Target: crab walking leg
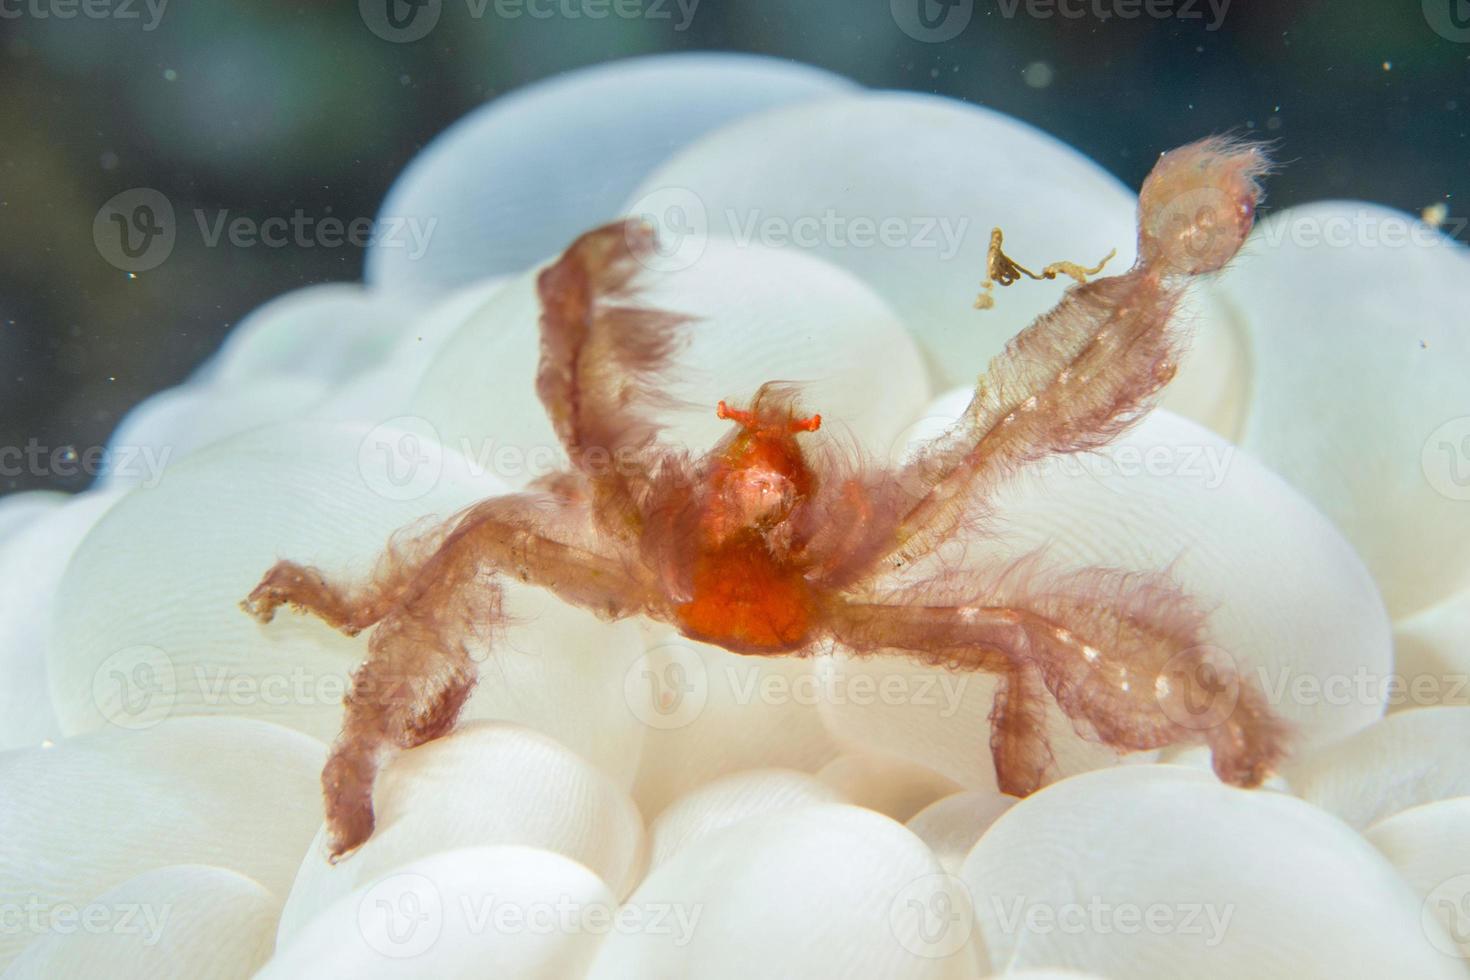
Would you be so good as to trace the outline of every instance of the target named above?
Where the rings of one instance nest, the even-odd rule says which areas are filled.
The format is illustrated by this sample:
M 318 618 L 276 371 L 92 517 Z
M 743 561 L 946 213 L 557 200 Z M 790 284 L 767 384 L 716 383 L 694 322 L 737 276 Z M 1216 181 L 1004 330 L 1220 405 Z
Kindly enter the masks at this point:
M 1054 759 L 1046 732 L 1046 691 L 1041 674 L 1032 664 L 1021 662 L 1007 668 L 996 691 L 989 719 L 991 727 L 990 746 L 999 789 L 1007 794 L 1023 797 L 1041 788 Z
M 442 610 L 428 604 L 416 604 L 391 612 L 370 635 L 368 657 L 355 672 L 344 705 L 343 725 L 322 774 L 329 848 L 332 861 L 355 849 L 371 835 L 374 825 L 372 790 L 385 749 L 411 747 L 448 733 L 475 684 L 476 667 L 457 624 L 441 621 Z M 499 620 L 500 588 L 483 584 L 476 589 L 476 602 L 461 604 L 460 610 L 472 608 L 489 624 Z M 466 581 L 452 583 L 462 589 Z
M 420 553 L 408 546 L 389 553 L 376 571 L 376 584 L 356 593 L 329 585 L 319 574 L 285 562 L 272 569 L 245 605 L 264 623 L 279 605 L 288 604 L 319 615 L 333 625 L 374 622 L 366 659 L 354 673 L 346 700 L 343 727 L 322 774 L 330 848 L 334 860 L 360 845 L 373 832 L 372 787 L 385 751 L 417 745 L 448 733 L 476 680 L 475 654 L 489 648 L 493 632 L 504 622 L 498 574 L 547 588 L 564 600 L 611 619 L 650 610 L 652 603 L 621 563 L 550 538 L 526 516 L 515 497 L 484 501 L 448 522 L 447 528 L 419 538 Z M 344 597 L 356 594 L 364 596 L 359 606 Z
M 932 665 L 960 671 L 983 671 L 1000 677 L 989 718 L 991 751 L 999 789 L 1011 795 L 1026 796 L 1042 786 L 1053 759 L 1045 728 L 1047 692 L 1041 673 L 1027 658 L 1027 637 L 1012 610 L 957 607 L 911 607 L 902 605 L 854 604 L 840 607 L 834 615 L 833 630 L 838 644 L 856 653 L 898 652 Z
M 1259 192 L 1256 179 L 1268 165 L 1260 148 L 1213 138 L 1172 151 L 1160 160 L 1143 186 L 1139 202 L 1139 260 L 1127 273 L 1072 287 L 1058 306 L 1018 334 L 988 367 L 963 415 L 950 430 L 920 450 L 897 475 L 895 501 L 881 509 L 895 514 L 891 524 L 878 530 L 885 544 L 869 578 L 915 561 L 957 531 L 975 505 L 1022 467 L 1052 455 L 1094 450 L 1106 445 L 1151 408 L 1157 393 L 1174 377 L 1183 339 L 1174 312 L 1189 278 L 1218 270 L 1238 251 L 1250 229 Z
M 282 559 L 272 567 L 241 605 L 242 609 L 262 623 L 270 622 L 279 606 L 287 605 L 297 611 L 311 614 L 348 636 L 354 636 L 379 622 L 393 606 L 396 596 L 408 585 L 417 569 L 406 563 L 381 561 L 378 569 L 364 586 L 354 588 L 332 583 L 319 569 Z
M 992 749 L 1002 790 L 1022 795 L 1036 788 L 1051 758 L 1040 726 L 1047 691 L 1068 718 L 1116 750 L 1134 751 L 1202 741 L 1211 748 L 1215 772 L 1226 782 L 1247 787 L 1260 785 L 1286 754 L 1289 728 L 1272 713 L 1263 692 L 1219 651 L 1201 640 L 1201 618 L 1163 575 L 1127 575 L 1097 568 L 1042 581 L 1032 559 L 1018 563 L 980 593 L 988 598 L 974 605 L 947 606 L 848 604 L 832 612 L 832 631 L 838 642 L 859 652 L 897 651 L 925 661 L 1001 673 L 1004 679 L 993 714 Z

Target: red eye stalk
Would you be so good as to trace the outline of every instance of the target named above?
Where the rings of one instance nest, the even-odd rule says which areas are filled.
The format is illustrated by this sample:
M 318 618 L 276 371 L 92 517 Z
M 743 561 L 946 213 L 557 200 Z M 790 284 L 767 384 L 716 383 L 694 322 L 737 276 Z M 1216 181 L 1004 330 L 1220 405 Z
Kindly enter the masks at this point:
M 717 405 L 717 417 L 724 420 L 733 420 L 749 430 L 758 430 L 770 427 L 762 425 L 757 413 L 752 411 L 730 408 L 723 399 Z M 821 414 L 816 414 L 804 419 L 790 419 L 787 424 L 787 431 L 793 433 L 818 431 L 821 424 Z
M 730 408 L 724 400 L 719 400 L 717 407 L 717 417 L 723 420 L 730 420 L 735 421 L 746 428 L 752 428 L 756 422 L 755 414 L 749 411 Z
M 790 421 L 789 425 L 791 433 L 802 432 L 811 432 L 816 431 L 820 428 L 821 422 L 821 414 L 815 414 L 805 419 L 794 419 Z

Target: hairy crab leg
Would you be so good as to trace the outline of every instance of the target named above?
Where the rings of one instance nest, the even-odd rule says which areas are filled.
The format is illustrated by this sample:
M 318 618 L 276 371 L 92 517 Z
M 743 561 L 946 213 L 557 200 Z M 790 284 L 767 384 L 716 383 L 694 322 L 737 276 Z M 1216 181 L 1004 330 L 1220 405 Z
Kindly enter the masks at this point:
M 267 623 L 281 604 L 309 612 L 350 633 L 372 625 L 367 658 L 354 673 L 346 700 L 343 727 L 322 774 L 331 859 L 336 860 L 369 838 L 373 828 L 372 787 L 385 750 L 411 747 L 448 733 L 474 686 L 477 671 L 473 653 L 489 646 L 492 632 L 503 623 L 500 588 L 490 576 L 499 574 L 547 588 L 564 600 L 611 619 L 651 610 L 656 603 L 619 562 L 550 538 L 528 515 L 522 498 L 495 498 L 476 505 L 436 530 L 390 549 L 368 586 L 352 591 L 332 586 L 316 571 L 283 561 L 270 571 L 243 605 L 259 620 Z
M 1001 677 L 989 718 L 991 729 L 989 741 L 999 789 L 1007 794 L 1023 797 L 1041 788 L 1054 761 L 1046 730 L 1046 704 L 1047 692 L 1041 674 L 1032 663 L 1011 664 Z
M 1246 787 L 1259 785 L 1284 758 L 1289 737 L 1289 727 L 1272 713 L 1262 690 L 1202 638 L 1202 617 L 1164 575 L 1125 574 L 1099 568 L 1044 578 L 1035 555 L 1016 563 L 973 592 L 982 597 L 974 605 L 846 604 L 833 609 L 830 628 L 837 642 L 862 654 L 894 650 L 919 660 L 1002 674 L 1007 679 L 994 709 L 992 747 L 1003 790 L 1022 794 L 1036 788 L 1050 758 L 1038 721 L 1047 691 L 1067 716 L 1109 746 L 1126 752 L 1201 741 L 1211 748 L 1215 772 L 1223 781 Z
M 541 305 L 541 358 L 535 387 L 562 445 L 591 491 L 592 516 L 613 540 L 632 546 L 641 530 L 644 516 L 638 508 L 660 456 L 657 446 L 658 425 L 645 409 L 669 405 L 657 383 L 682 339 L 683 315 L 642 307 L 635 302 L 635 281 L 643 260 L 655 247 L 654 229 L 637 221 L 616 222 L 585 233 L 537 277 L 537 287 Z
M 990 364 L 962 418 L 900 470 L 881 512 L 892 515 L 872 532 L 882 540 L 867 581 L 914 562 L 957 531 L 994 490 L 1021 467 L 1052 455 L 1095 450 L 1109 443 L 1150 408 L 1156 395 L 1175 375 L 1181 342 L 1174 311 L 1188 279 L 1218 270 L 1238 251 L 1252 225 L 1259 189 L 1256 179 L 1268 166 L 1260 147 L 1215 138 L 1165 153 L 1144 184 L 1139 199 L 1139 260 L 1129 272 L 1071 287 L 1058 306 L 1018 334 Z

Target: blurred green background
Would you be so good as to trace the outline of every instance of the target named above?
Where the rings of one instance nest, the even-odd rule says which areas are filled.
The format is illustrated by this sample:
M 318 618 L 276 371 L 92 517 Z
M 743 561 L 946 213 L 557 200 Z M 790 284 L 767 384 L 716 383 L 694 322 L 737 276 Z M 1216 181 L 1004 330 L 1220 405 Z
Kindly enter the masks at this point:
M 953 40 L 924 44 L 901 31 L 888 1 L 699 0 L 687 22 L 672 0 L 667 18 L 518 17 L 470 16 L 480 4 L 444 0 L 440 22 L 422 41 L 391 44 L 368 30 L 355 3 L 256 0 L 249 4 L 172 0 L 157 17 L 143 0 L 88 0 L 128 5 L 134 16 L 85 17 L 74 0 L 0 0 L 0 446 L 100 446 L 131 405 L 186 376 L 245 313 L 275 295 L 308 283 L 361 278 L 360 248 L 206 248 L 197 236 L 182 236 L 168 263 L 133 277 L 104 262 L 92 240 L 93 219 L 102 203 L 128 187 L 156 187 L 180 209 L 227 209 L 242 214 L 372 216 L 397 173 L 422 146 L 466 111 L 510 89 L 565 70 L 632 55 L 691 50 L 746 50 L 812 63 L 873 86 L 936 92 L 984 104 L 1047 129 L 1136 186 L 1159 151 L 1208 133 L 1231 130 L 1273 137 L 1285 167 L 1269 186 L 1272 208 L 1327 197 L 1362 197 L 1415 212 L 1442 201 L 1453 220 L 1470 211 L 1470 0 L 1234 1 L 1217 26 L 1205 0 L 1198 18 L 1035 18 L 1007 3 L 975 0 L 971 23 Z M 0 492 L 44 486 L 80 490 L 87 477 L 0 476 Z

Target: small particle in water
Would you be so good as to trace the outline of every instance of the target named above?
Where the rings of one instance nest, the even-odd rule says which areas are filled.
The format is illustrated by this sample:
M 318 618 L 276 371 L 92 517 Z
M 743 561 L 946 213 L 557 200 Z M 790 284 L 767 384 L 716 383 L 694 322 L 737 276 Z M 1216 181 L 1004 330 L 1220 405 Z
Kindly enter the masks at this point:
M 1392 71 L 1392 61 L 1383 61 L 1382 64 L 1382 69 L 1385 71 Z
M 401 86 L 408 86 L 411 82 L 411 77 L 406 73 L 399 75 L 398 80 Z
M 169 82 L 173 82 L 177 80 L 178 75 L 175 69 L 170 68 L 163 71 L 163 78 Z
M 1282 122 L 1278 116 L 1273 115 L 1266 120 L 1266 129 L 1274 131 L 1280 129 Z
M 1035 89 L 1045 89 L 1051 84 L 1054 78 L 1054 71 L 1050 64 L 1044 61 L 1036 61 L 1027 65 L 1022 72 L 1023 81 L 1028 86 Z
M 105 150 L 100 157 L 100 166 L 105 171 L 110 171 L 116 168 L 119 159 L 117 154 L 110 150 Z
M 1441 201 L 1432 204 L 1424 208 L 1421 213 L 1421 220 L 1431 228 L 1438 228 L 1444 223 L 1448 216 L 1448 209 L 1445 203 Z

